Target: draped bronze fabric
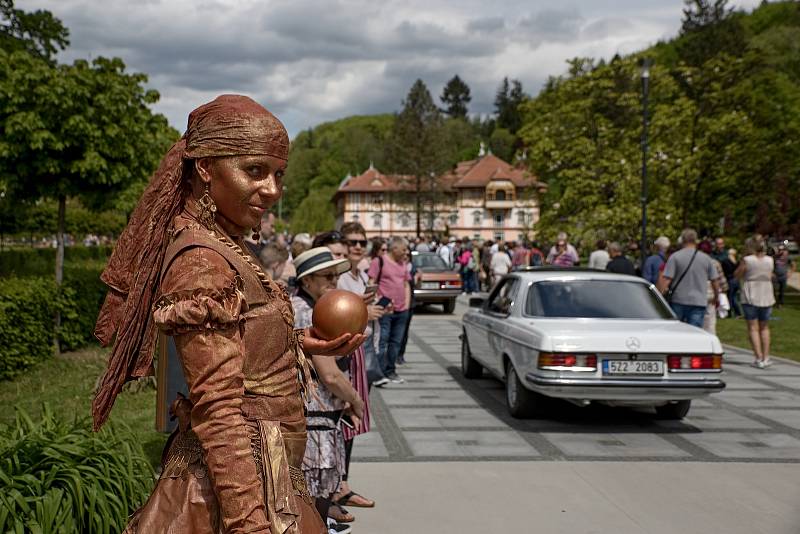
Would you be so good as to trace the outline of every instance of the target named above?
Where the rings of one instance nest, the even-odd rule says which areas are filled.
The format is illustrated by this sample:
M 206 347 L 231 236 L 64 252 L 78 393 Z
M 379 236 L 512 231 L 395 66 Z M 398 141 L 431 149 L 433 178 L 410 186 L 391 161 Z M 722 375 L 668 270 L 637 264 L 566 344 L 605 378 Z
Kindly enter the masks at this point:
M 289 146 L 288 135 L 281 122 L 268 111 L 250 98 L 237 95 L 222 95 L 213 101 L 197 108 L 190 114 L 186 133 L 166 154 L 141 198 L 118 242 L 101 279 L 110 287 L 96 324 L 95 334 L 104 346 L 114 343 L 107 367 L 92 406 L 95 431 L 107 420 L 116 397 L 126 381 L 151 374 L 156 328 L 152 318 L 152 308 L 158 291 L 161 268 L 169 238 L 168 232 L 173 220 L 180 212 L 185 200 L 188 175 L 192 169 L 184 163 L 196 158 L 242 155 L 266 155 L 287 159 Z

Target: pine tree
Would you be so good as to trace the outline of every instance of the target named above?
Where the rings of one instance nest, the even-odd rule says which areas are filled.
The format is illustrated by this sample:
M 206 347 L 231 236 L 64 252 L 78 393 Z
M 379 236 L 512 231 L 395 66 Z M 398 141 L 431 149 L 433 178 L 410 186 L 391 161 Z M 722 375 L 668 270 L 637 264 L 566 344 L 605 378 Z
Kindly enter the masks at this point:
M 466 118 L 468 111 L 467 106 L 471 100 L 470 89 L 468 85 L 456 74 L 452 79 L 447 82 L 440 99 L 445 106 L 444 112 L 448 114 L 451 118 Z
M 421 224 L 423 197 L 434 194 L 433 177 L 439 174 L 446 166 L 441 148 L 442 117 L 432 98 L 428 89 L 424 82 L 419 79 L 413 85 L 403 103 L 403 109 L 397 117 L 390 139 L 388 159 L 393 172 L 411 177 L 413 193 L 415 200 L 416 224 L 417 235 L 421 234 Z M 430 179 L 427 189 L 423 187 L 423 179 Z
M 496 94 L 495 103 L 495 109 L 497 116 L 497 127 L 504 128 L 513 134 L 516 134 L 522 124 L 522 116 L 518 107 L 529 97 L 524 92 L 520 81 L 515 79 L 510 82 L 506 76 L 502 82 Z

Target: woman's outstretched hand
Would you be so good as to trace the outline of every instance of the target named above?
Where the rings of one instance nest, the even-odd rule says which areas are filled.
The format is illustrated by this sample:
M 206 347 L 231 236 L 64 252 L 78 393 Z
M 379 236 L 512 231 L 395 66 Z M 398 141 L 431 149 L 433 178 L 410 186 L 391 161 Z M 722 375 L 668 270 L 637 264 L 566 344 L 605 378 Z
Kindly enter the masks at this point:
M 307 353 L 312 355 L 333 356 L 345 356 L 354 352 L 367 338 L 364 334 L 344 334 L 332 340 L 327 340 L 321 339 L 313 327 L 305 330 L 303 345 L 303 350 Z

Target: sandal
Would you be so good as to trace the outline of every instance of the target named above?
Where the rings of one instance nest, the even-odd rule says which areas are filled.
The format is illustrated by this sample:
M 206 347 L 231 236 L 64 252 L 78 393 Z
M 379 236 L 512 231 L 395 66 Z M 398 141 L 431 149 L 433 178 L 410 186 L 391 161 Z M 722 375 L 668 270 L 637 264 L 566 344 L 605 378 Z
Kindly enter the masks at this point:
M 345 509 L 337 503 L 333 503 L 330 507 L 328 511 L 328 517 L 339 523 L 349 523 L 354 521 L 356 518 Z
M 357 493 L 351 490 L 350 492 L 333 501 L 336 504 L 340 506 L 346 506 L 366 508 L 372 508 L 375 506 L 375 502 L 368 499 Z M 363 500 L 367 504 L 362 504 L 358 502 L 350 500 L 354 497 L 358 497 Z

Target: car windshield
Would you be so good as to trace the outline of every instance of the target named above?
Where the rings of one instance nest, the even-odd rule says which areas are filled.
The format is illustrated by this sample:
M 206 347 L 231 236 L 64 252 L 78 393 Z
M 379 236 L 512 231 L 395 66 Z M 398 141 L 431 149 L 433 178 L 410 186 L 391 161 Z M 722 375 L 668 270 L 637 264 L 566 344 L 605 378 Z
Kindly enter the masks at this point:
M 412 260 L 415 267 L 419 269 L 428 269 L 447 270 L 447 267 L 442 258 L 435 254 L 417 254 L 412 256 Z
M 537 282 L 531 285 L 525 307 L 525 314 L 529 316 L 555 318 L 596 318 L 619 319 L 670 319 L 674 317 L 668 308 L 646 284 L 634 282 L 605 280 L 553 280 Z

